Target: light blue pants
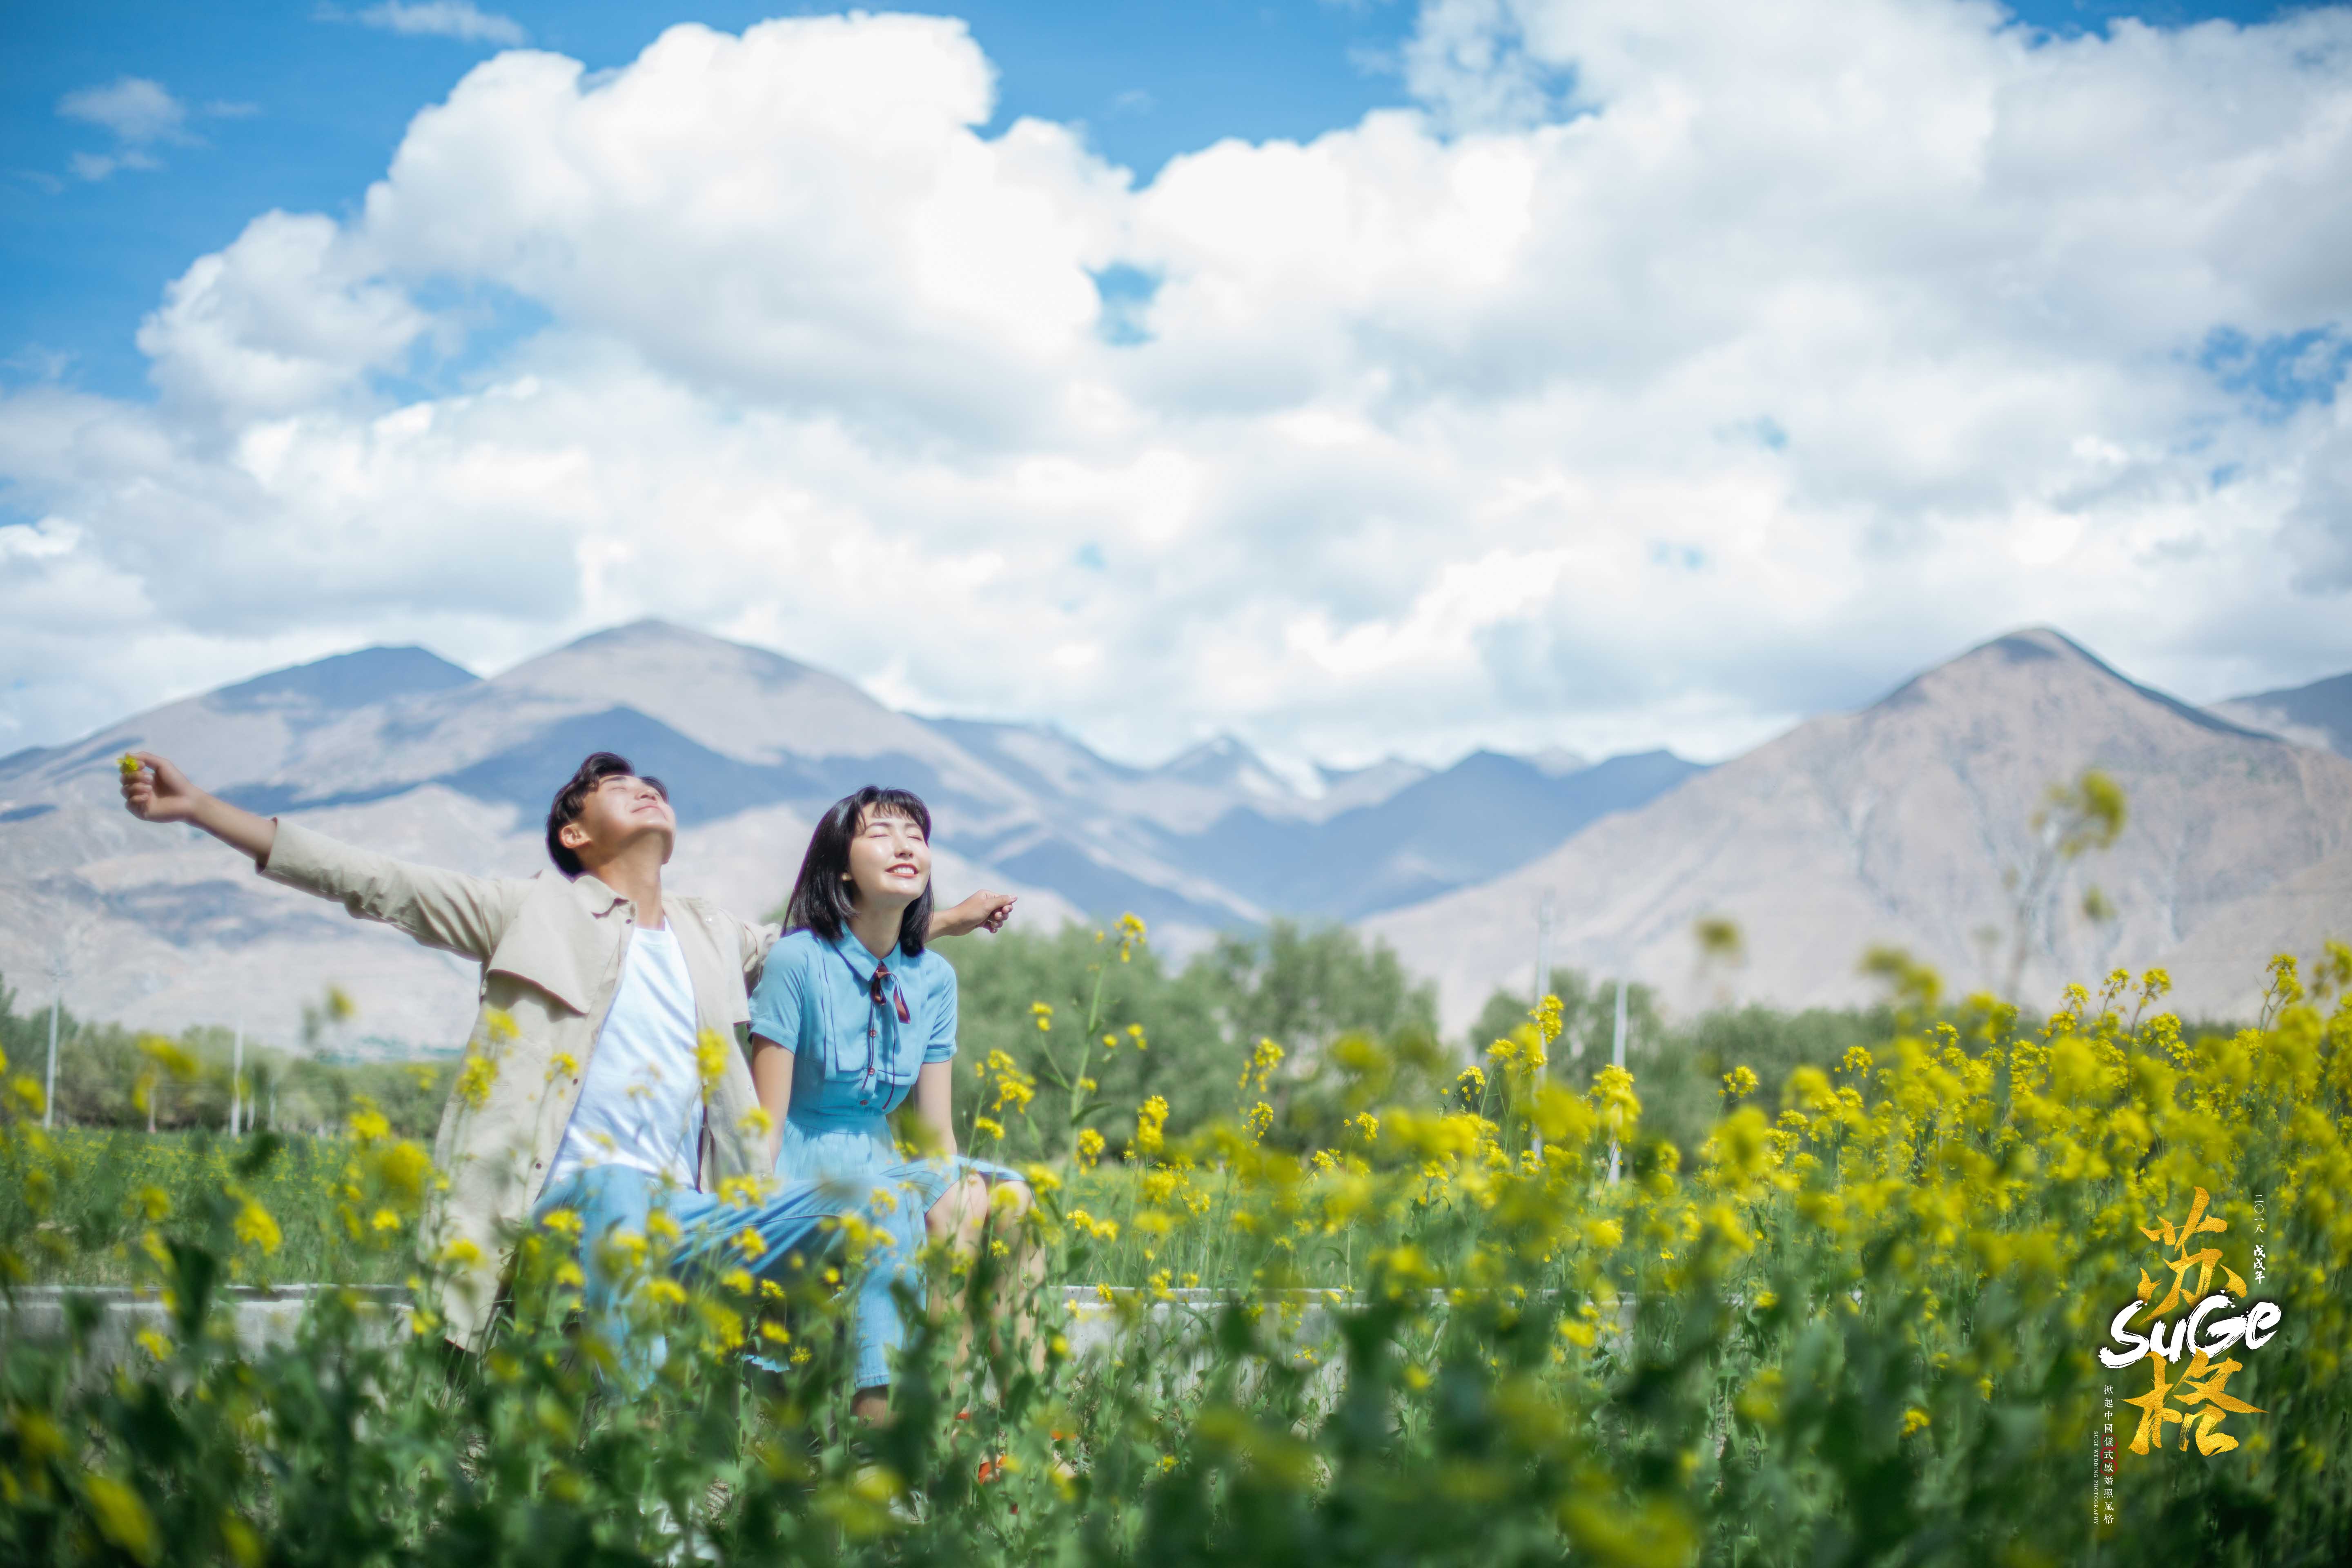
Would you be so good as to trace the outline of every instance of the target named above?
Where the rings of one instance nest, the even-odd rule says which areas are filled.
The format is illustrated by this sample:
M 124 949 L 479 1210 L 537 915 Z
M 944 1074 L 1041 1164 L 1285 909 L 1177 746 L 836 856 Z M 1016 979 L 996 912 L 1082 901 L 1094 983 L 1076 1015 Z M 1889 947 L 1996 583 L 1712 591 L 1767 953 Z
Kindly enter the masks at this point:
M 910 1240 L 906 1216 L 868 1192 L 845 1184 L 794 1183 L 768 1201 L 750 1206 L 724 1205 L 709 1194 L 677 1187 L 646 1173 L 626 1167 L 603 1166 L 575 1173 L 541 1193 L 533 1219 L 560 1209 L 572 1209 L 582 1218 L 579 1261 L 584 1277 L 583 1307 L 589 1321 L 614 1347 L 626 1381 L 641 1388 L 667 1356 L 662 1337 L 644 1344 L 629 1331 L 625 1280 L 614 1276 L 602 1243 L 615 1229 L 645 1236 L 650 1213 L 663 1209 L 680 1234 L 667 1258 L 667 1271 L 681 1280 L 712 1277 L 741 1266 L 757 1278 L 784 1279 L 799 1264 L 813 1264 L 840 1245 L 838 1236 L 821 1227 L 822 1220 L 856 1212 L 880 1234 L 854 1288 L 855 1386 L 861 1389 L 887 1385 L 889 1354 L 903 1343 L 904 1328 L 889 1286 L 900 1279 L 921 1289 L 912 1255 L 922 1236 L 919 1211 Z M 756 1259 L 746 1259 L 732 1241 L 749 1227 L 765 1246 Z
M 876 1251 L 857 1305 L 860 1331 L 859 1386 L 876 1386 L 886 1378 L 877 1375 L 869 1383 L 865 1344 L 879 1345 L 873 1366 L 879 1367 L 902 1342 L 904 1328 L 893 1307 L 891 1286 L 903 1283 L 917 1305 L 925 1300 L 926 1281 L 915 1260 L 928 1240 L 926 1213 L 959 1178 L 971 1173 L 1016 1182 L 1024 1179 L 1011 1168 L 965 1157 L 909 1159 L 898 1152 L 885 1114 L 810 1113 L 797 1107 L 783 1121 L 774 1176 L 787 1194 L 803 1190 L 868 1194 L 877 1188 L 892 1195 L 889 1203 L 874 1205 L 866 1217 L 890 1236 L 891 1246 Z

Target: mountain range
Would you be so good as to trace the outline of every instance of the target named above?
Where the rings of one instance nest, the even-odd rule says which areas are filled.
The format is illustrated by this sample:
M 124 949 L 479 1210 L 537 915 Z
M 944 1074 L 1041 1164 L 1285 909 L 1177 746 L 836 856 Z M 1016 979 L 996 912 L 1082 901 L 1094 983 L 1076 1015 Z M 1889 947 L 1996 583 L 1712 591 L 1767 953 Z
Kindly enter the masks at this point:
M 985 882 L 1021 894 L 1024 923 L 1138 912 L 1179 948 L 1278 912 L 1351 921 L 1496 877 L 1607 815 L 1640 806 L 1705 770 L 1663 751 L 1603 760 L 1477 752 L 1442 771 L 1394 759 L 1358 770 L 1320 769 L 1303 790 L 1231 737 L 1214 738 L 1152 769 L 1115 763 L 1050 727 L 919 717 L 893 710 L 843 679 L 773 653 L 650 621 L 596 633 L 487 679 L 419 647 L 373 647 L 288 668 L 134 715 L 71 743 L 0 757 L 0 972 L 32 996 L 51 957 L 66 954 L 70 1006 L 156 1029 L 244 1019 L 267 1037 L 288 1038 L 303 1003 L 334 980 L 360 1002 L 362 1033 L 389 1052 L 454 1038 L 471 1005 L 467 966 L 356 925 L 340 912 L 261 880 L 191 830 L 146 827 L 120 811 L 112 759 L 131 748 L 166 753 L 226 799 L 413 857 L 502 874 L 529 874 L 544 863 L 540 830 L 551 793 L 590 750 L 616 750 L 668 784 L 681 823 L 672 879 L 755 916 L 782 901 L 815 814 L 858 784 L 880 781 L 917 790 L 933 808 L 940 890 L 950 899 Z
M 1400 760 L 1293 781 L 1231 737 L 1213 738 L 1154 768 L 1111 762 L 1050 726 L 908 715 L 806 664 L 654 621 L 597 632 L 487 679 L 419 647 L 373 647 L 275 672 L 135 715 L 70 743 L 0 757 L 0 970 L 29 1003 L 47 995 L 46 964 L 62 953 L 75 1010 L 157 1029 L 242 1019 L 266 1039 L 291 1040 L 302 1004 L 335 982 L 360 1002 L 356 1038 L 323 1044 L 396 1052 L 454 1044 L 471 1009 L 471 970 L 259 879 L 194 831 L 137 825 L 119 809 L 112 758 L 132 747 L 164 752 L 227 798 L 421 860 L 524 876 L 545 864 L 539 832 L 551 792 L 589 750 L 617 750 L 668 783 L 682 824 L 671 879 L 756 917 L 782 901 L 817 811 L 866 781 L 915 788 L 934 808 L 937 878 L 947 899 L 985 883 L 1020 893 L 1024 925 L 1138 912 L 1177 951 L 1278 913 L 1354 921 L 1439 984 L 1443 1020 L 1458 1031 L 1494 989 L 1528 990 L 1544 906 L 1549 962 L 1648 982 L 1675 1011 L 1751 999 L 1790 1005 L 1855 1002 L 1872 994 L 1856 961 L 1873 944 L 1902 945 L 1962 989 L 2008 983 L 2036 1002 L 2117 965 L 2168 967 L 2184 1011 L 2243 1016 L 2258 1001 L 2265 958 L 2352 932 L 2352 675 L 2199 709 L 2129 679 L 2054 630 L 2014 632 L 1923 673 L 1858 712 L 1822 715 L 1712 769 L 1659 751 L 1602 759 L 1476 752 L 1443 771 Z M 2128 819 L 2113 847 L 2059 865 L 2034 817 L 2048 790 L 2095 766 L 2123 786 Z M 1738 957 L 1702 958 L 1692 932 L 1712 916 L 1743 933 Z M 2044 897 L 2019 907 L 2038 867 L 2049 872 Z M 2095 886 L 2113 918 L 2084 912 Z
M 2000 637 L 1906 683 L 1860 712 L 1820 716 L 1637 808 L 1601 819 L 1507 874 L 1363 922 L 1441 984 L 1443 1016 L 1458 1028 L 1496 985 L 1526 993 L 1534 973 L 1537 910 L 1551 898 L 1550 963 L 1646 981 L 1679 1008 L 1758 1000 L 1790 1006 L 1856 1003 L 1874 992 L 1857 960 L 1872 945 L 1898 945 L 1937 968 L 1952 992 L 2007 986 L 2021 927 L 2028 937 L 2015 995 L 2049 1004 L 2069 981 L 2095 984 L 2115 966 L 2168 968 L 2183 1012 L 2245 1017 L 2259 1005 L 2267 958 L 2352 934 L 2352 761 L 2341 753 L 2351 677 L 2200 710 L 2129 680 L 2054 630 Z M 2049 788 L 2098 768 L 2124 789 L 2126 822 L 2112 846 L 2062 863 L 2035 818 Z M 1743 935 L 1740 957 L 1703 955 L 1693 933 L 1701 919 L 1729 920 Z M 2094 920 L 2084 908 L 2095 887 L 2114 916 Z M 2046 880 L 2046 896 L 2021 910 L 2019 890 Z

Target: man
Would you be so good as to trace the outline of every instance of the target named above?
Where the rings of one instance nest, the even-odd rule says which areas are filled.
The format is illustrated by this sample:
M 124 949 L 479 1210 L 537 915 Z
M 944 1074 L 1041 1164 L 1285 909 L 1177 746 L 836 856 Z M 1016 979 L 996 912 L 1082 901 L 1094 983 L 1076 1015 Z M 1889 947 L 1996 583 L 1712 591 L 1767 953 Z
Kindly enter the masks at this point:
M 494 879 L 407 863 L 237 808 L 201 790 L 163 756 L 136 752 L 121 784 L 127 809 L 145 822 L 189 822 L 253 858 L 261 876 L 342 903 L 353 916 L 386 921 L 425 944 L 462 953 L 481 963 L 478 1022 L 436 1138 L 436 1186 L 421 1231 L 425 1247 L 445 1266 L 438 1306 L 444 1337 L 468 1351 L 481 1351 L 518 1236 L 550 1196 L 581 1213 L 591 1310 L 612 1308 L 612 1284 L 597 1268 L 606 1230 L 644 1230 L 652 1207 L 663 1208 L 680 1233 L 676 1259 L 688 1264 L 749 1226 L 768 1245 L 771 1267 L 827 1212 L 845 1212 L 856 1199 L 801 1190 L 744 1207 L 720 1205 L 720 1184 L 740 1177 L 766 1185 L 775 1149 L 734 1031 L 749 1021 L 748 991 L 779 928 L 748 923 L 701 899 L 665 894 L 661 872 L 674 847 L 677 822 L 664 787 L 611 752 L 593 753 L 556 795 L 546 823 L 547 847 L 560 875 Z M 932 937 L 1002 928 L 1014 900 L 984 890 L 932 917 Z M 859 1301 L 861 1386 L 877 1382 L 874 1319 L 892 1305 Z

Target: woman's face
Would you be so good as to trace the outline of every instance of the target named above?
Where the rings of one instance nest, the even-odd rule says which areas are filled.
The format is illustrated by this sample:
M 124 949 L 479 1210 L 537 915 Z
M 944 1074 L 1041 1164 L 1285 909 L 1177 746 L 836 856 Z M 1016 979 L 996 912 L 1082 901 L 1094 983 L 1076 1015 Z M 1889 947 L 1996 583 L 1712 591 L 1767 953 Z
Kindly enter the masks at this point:
M 856 903 L 861 910 L 903 907 L 921 896 L 929 884 L 930 852 L 921 826 L 903 815 L 866 809 L 849 845 L 848 866 Z

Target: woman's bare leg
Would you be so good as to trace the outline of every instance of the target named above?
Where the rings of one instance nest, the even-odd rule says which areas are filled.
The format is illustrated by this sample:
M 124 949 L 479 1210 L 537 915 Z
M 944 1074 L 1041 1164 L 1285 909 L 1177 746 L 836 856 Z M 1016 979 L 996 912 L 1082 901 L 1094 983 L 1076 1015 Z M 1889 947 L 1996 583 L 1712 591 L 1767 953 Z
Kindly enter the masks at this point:
M 1044 1281 L 1045 1258 L 1032 1237 L 1028 1218 L 1034 1207 L 1034 1194 L 1025 1184 L 1007 1182 L 991 1192 L 987 1224 L 992 1240 L 1003 1236 L 1013 1264 L 1007 1272 L 1016 1283 L 1012 1289 L 1000 1289 L 992 1307 L 998 1352 L 1020 1350 L 1033 1373 L 1044 1372 L 1045 1344 L 1036 1321 L 1034 1308 Z M 1004 1324 L 1017 1300 L 1020 1306 L 1011 1344 L 1006 1343 Z
M 948 1245 L 953 1272 L 951 1289 L 933 1296 L 929 1308 L 934 1326 L 945 1321 L 945 1313 L 954 1311 L 958 1326 L 952 1366 L 960 1372 L 970 1353 L 971 1331 L 967 1305 L 971 1268 L 977 1255 L 982 1227 L 987 1216 L 989 1196 L 986 1179 L 974 1173 L 957 1181 L 926 1213 L 926 1229 L 932 1242 Z

